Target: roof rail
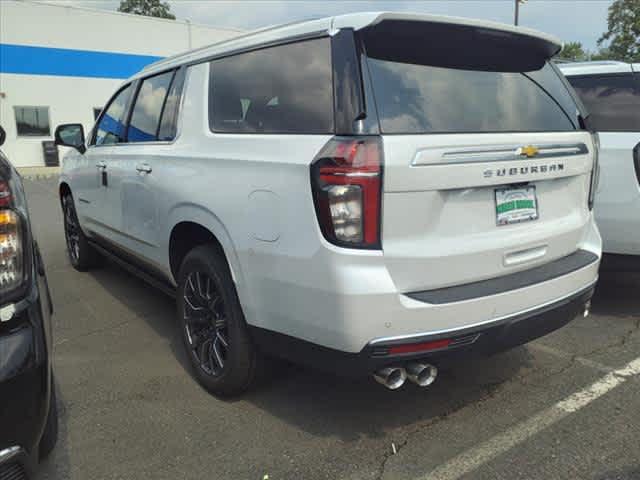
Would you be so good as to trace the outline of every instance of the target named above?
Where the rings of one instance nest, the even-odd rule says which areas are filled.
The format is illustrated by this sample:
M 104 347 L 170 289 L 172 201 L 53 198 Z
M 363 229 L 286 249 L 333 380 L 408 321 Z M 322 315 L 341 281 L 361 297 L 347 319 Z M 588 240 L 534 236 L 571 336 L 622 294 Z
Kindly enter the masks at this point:
M 283 24 L 271 25 L 258 29 L 252 30 L 241 35 L 235 36 L 216 42 L 209 44 L 177 54 L 170 56 L 149 64 L 145 66 L 142 70 L 143 71 L 163 65 L 164 63 L 168 63 L 186 57 L 214 46 L 218 46 L 258 34 L 294 25 L 321 18 L 323 16 L 315 16 L 290 22 Z
M 585 66 L 604 65 L 602 66 L 611 65 L 628 65 L 628 63 L 620 61 L 612 60 L 605 60 L 583 61 L 576 61 L 561 59 L 556 60 L 557 64 L 558 63 L 568 64 L 565 66 Z

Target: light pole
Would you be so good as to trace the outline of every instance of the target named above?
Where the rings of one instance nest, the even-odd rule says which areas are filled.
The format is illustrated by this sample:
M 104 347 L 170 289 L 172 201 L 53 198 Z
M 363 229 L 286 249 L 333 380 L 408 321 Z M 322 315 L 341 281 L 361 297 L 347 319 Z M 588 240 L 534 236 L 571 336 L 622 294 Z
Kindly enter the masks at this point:
M 520 4 L 525 4 L 527 0 L 515 0 L 515 18 L 514 23 L 517 27 L 519 24 L 519 10 Z

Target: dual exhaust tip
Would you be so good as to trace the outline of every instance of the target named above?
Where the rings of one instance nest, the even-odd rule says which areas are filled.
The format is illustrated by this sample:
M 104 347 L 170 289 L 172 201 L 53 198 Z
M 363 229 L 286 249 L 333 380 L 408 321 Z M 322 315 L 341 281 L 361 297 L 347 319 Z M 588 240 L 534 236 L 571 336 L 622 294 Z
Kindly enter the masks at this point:
M 438 373 L 438 369 L 434 365 L 417 362 L 412 362 L 403 367 L 387 367 L 377 371 L 373 376 L 376 381 L 391 390 L 395 390 L 403 386 L 407 379 L 421 387 L 426 387 L 430 385 L 436 380 Z

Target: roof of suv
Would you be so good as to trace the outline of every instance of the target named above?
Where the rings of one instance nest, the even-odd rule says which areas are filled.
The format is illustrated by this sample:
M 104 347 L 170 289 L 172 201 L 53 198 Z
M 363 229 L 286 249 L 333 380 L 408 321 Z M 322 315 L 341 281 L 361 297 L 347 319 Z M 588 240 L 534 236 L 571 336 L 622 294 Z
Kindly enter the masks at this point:
M 255 31 L 220 42 L 161 60 L 148 66 L 132 78 L 144 76 L 186 63 L 195 63 L 209 58 L 234 52 L 245 50 L 258 45 L 267 45 L 280 42 L 287 39 L 295 39 L 313 36 L 325 32 L 332 34 L 343 28 L 351 28 L 357 30 L 376 25 L 384 21 L 409 21 L 441 23 L 479 28 L 513 34 L 544 42 L 550 51 L 557 53 L 562 45 L 561 41 L 553 36 L 530 29 L 488 21 L 446 16 L 431 15 L 414 13 L 386 12 L 361 12 L 286 24 L 267 28 Z
M 559 68 L 565 76 L 602 74 L 621 73 L 640 72 L 640 64 L 633 64 L 616 61 L 590 61 L 586 62 L 557 63 Z

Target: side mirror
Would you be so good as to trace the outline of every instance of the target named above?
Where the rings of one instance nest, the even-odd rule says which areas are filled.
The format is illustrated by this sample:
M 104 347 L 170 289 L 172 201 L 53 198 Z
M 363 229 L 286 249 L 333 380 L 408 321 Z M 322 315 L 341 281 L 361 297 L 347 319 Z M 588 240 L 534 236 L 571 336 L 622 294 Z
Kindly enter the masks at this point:
M 6 134 L 3 128 L 0 125 L 0 145 L 1 147 L 4 143 L 6 138 Z
M 82 124 L 65 124 L 57 126 L 54 136 L 55 140 L 55 144 L 74 148 L 82 154 L 86 152 L 84 130 Z

